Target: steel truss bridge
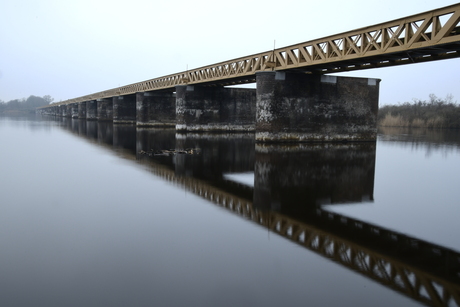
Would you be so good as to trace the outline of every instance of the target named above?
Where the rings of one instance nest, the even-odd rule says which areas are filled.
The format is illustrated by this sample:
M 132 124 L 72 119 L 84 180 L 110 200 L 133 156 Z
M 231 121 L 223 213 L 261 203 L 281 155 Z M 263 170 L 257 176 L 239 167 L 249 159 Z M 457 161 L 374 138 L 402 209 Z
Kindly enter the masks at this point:
M 173 90 L 175 86 L 188 84 L 219 85 L 229 85 L 249 83 L 255 82 L 255 72 L 271 70 L 284 71 L 289 70 L 322 74 L 367 69 L 455 58 L 460 56 L 460 3 L 454 5 L 351 31 L 264 52 L 181 72 L 128 85 L 80 97 L 55 104 L 63 104 L 74 103 L 131 94 L 138 92 L 161 90 Z

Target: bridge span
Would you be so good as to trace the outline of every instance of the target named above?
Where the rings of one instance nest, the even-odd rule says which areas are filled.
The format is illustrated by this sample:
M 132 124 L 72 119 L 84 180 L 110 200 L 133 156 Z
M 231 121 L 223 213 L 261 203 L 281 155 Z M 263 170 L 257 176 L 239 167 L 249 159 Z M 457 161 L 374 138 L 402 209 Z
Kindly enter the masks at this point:
M 276 145 L 254 145 L 254 139 L 246 138 L 234 148 L 223 147 L 218 135 L 189 134 L 185 135 L 176 134 L 174 129 L 163 131 L 145 129 L 79 120 L 63 119 L 67 130 L 109 150 L 115 150 L 121 157 L 143 165 L 147 171 L 186 190 L 235 215 L 260 226 L 306 249 L 349 269 L 399 293 L 428 306 L 460 306 L 460 253 L 445 247 L 399 233 L 389 229 L 328 211 L 322 208 L 323 203 L 356 203 L 366 199 L 372 202 L 375 162 L 375 144 L 347 144 L 294 146 L 287 150 Z M 199 156 L 149 157 L 138 152 L 167 148 L 183 148 L 195 146 L 205 151 Z M 255 176 L 253 188 L 224 179 L 223 173 L 254 171 Z M 285 190 L 273 181 L 286 182 L 287 178 L 292 178 Z M 292 167 L 298 169 L 298 176 L 293 175 Z M 234 135 L 239 141 L 243 138 L 239 135 Z M 293 160 L 303 162 L 292 165 Z M 249 153 L 247 147 L 253 148 Z M 330 173 L 323 171 L 329 169 Z
M 380 79 L 337 77 L 329 73 L 400 65 L 455 58 L 460 56 L 460 3 L 450 6 L 367 27 L 281 48 L 181 72 L 71 99 L 40 108 L 40 113 L 93 120 L 111 120 L 115 123 L 131 123 L 152 126 L 171 126 L 180 131 L 256 131 L 256 140 L 261 142 L 286 141 L 375 141 Z M 256 82 L 257 90 L 228 88 L 224 86 Z

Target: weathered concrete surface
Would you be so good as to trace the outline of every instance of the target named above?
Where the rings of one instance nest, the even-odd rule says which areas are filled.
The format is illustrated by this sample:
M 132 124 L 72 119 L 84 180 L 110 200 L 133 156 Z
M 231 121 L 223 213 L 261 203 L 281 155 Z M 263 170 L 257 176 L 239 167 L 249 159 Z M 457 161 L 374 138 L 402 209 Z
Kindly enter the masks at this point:
M 78 118 L 78 103 L 74 103 L 70 104 L 70 110 L 71 118 Z
M 87 108 L 86 105 L 86 101 L 78 103 L 78 118 L 81 119 L 86 119 L 86 112 Z
M 41 113 L 40 114 L 52 116 L 59 116 L 59 106 L 55 106 L 51 107 L 42 109 L 38 109 L 37 112 Z
M 380 80 L 376 79 L 342 77 L 314 75 L 298 73 L 270 72 L 259 72 L 257 78 L 256 141 L 269 142 L 314 142 L 355 141 L 376 141 L 379 88 Z
M 89 120 L 97 120 L 97 102 L 96 100 L 86 101 L 86 119 Z
M 250 89 L 214 87 L 191 86 L 176 86 L 176 130 L 181 131 L 233 131 L 237 132 L 250 131 L 254 131 L 255 125 L 255 90 Z
M 174 93 L 169 91 L 156 91 L 154 92 L 141 92 L 136 94 L 136 106 L 137 110 L 136 121 L 137 126 L 166 127 L 175 127 L 176 123 L 176 98 Z
M 113 119 L 113 99 L 109 98 L 105 98 L 107 99 L 98 99 L 97 102 L 97 117 L 98 121 L 112 121 Z
M 126 95 L 124 96 L 119 96 L 113 97 L 113 124 L 136 124 L 136 95 Z
M 51 116 L 55 116 L 56 114 L 56 108 L 58 107 L 50 107 L 48 108 L 38 109 L 35 111 L 39 114 Z
M 71 117 L 71 109 L 72 109 L 71 105 L 66 105 L 62 106 L 62 116 L 65 117 Z

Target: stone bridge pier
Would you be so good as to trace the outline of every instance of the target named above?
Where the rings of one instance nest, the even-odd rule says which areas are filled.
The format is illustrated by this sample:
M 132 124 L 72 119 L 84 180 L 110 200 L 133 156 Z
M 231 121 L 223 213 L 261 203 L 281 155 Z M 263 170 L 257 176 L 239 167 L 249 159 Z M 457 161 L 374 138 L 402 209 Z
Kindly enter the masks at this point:
M 254 131 L 256 91 L 252 89 L 213 87 L 184 85 L 182 86 L 176 86 L 176 130 L 181 131 L 235 131 Z
M 136 94 L 130 94 L 132 95 L 116 96 L 112 97 L 113 103 L 113 124 L 136 124 Z
M 95 100 L 91 100 L 86 102 L 86 119 L 89 120 L 97 120 L 97 101 Z
M 376 141 L 379 86 L 380 79 L 357 78 L 285 72 L 258 72 L 256 76 L 257 87 L 256 118 L 256 141 L 261 142 L 325 142 L 348 141 Z
M 87 102 L 85 101 L 83 102 L 78 103 L 78 118 L 81 119 L 86 119 L 86 114 L 87 108 L 86 106 Z
M 265 71 L 256 73 L 256 89 L 242 88 L 228 88 L 222 86 L 184 85 L 176 86 L 175 89 L 141 92 L 107 98 L 94 99 L 78 103 L 71 103 L 54 107 L 59 116 L 102 121 L 111 121 L 115 124 L 135 124 L 139 126 L 164 127 L 174 127 L 179 133 L 188 132 L 255 132 L 255 142 L 313 142 L 376 141 L 379 89 L 380 79 L 361 78 L 311 74 L 297 72 Z
M 97 117 L 98 121 L 112 121 L 113 119 L 113 99 L 106 98 L 104 99 L 98 99 L 97 102 Z
M 167 127 L 174 127 L 176 124 L 176 99 L 175 94 L 171 91 L 153 91 L 151 92 L 142 92 L 136 93 L 136 122 L 137 126 Z

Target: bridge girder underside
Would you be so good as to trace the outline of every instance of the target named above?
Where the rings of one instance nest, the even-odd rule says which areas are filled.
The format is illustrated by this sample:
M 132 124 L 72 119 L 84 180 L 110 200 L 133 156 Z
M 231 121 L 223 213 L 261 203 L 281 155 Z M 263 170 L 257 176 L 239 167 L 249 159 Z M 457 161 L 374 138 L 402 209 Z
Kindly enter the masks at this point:
M 340 62 L 332 63 L 328 63 L 309 66 L 301 70 L 313 73 L 318 73 L 323 74 L 330 73 L 351 71 L 386 67 L 433 61 L 456 58 L 460 57 L 460 43 L 454 43 L 441 46 L 436 46 L 410 50 L 377 56 L 362 58 Z

